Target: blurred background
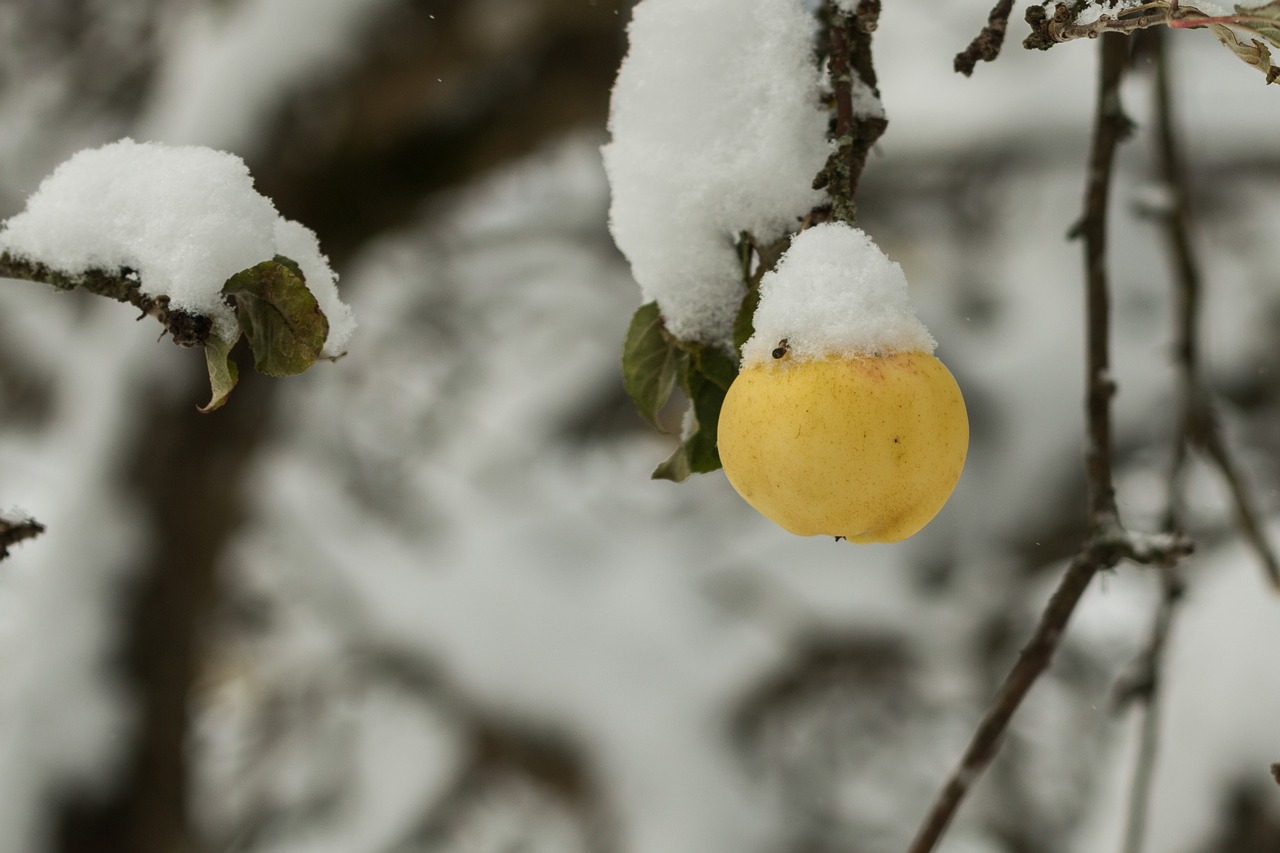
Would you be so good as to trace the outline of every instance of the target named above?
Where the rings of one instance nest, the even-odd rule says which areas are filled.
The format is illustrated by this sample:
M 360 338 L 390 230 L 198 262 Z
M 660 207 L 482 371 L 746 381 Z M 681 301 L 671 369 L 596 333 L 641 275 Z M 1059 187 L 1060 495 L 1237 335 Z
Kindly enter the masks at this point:
M 950 64 L 986 20 L 985 1 L 887 3 L 874 46 L 890 127 L 868 165 L 859 201 L 865 229 L 906 269 L 917 305 L 966 394 L 974 429 L 968 466 L 954 499 L 922 534 L 896 546 L 864 546 L 792 537 L 751 512 L 717 472 L 680 485 L 648 479 L 675 441 L 647 430 L 621 391 L 617 353 L 639 294 L 607 231 L 608 190 L 599 162 L 612 77 L 625 50 L 625 0 L 0 0 L 0 216 L 16 213 L 43 177 L 75 150 L 124 137 L 216 146 L 240 154 L 281 212 L 316 229 L 361 324 L 346 358 L 285 382 L 247 373 L 226 409 L 198 415 L 207 391 L 200 352 L 177 349 L 123 305 L 16 281 L 0 286 L 0 506 L 32 513 L 49 531 L 0 565 L 0 852 L 119 853 L 499 853 L 874 853 L 903 850 L 1084 533 L 1081 249 L 1064 237 L 1081 209 L 1096 52 L 1088 42 L 1028 54 L 1015 21 L 1006 55 L 964 80 Z M 1148 853 L 1273 853 L 1280 848 L 1280 793 L 1267 768 L 1280 759 L 1280 602 L 1237 534 L 1224 483 L 1203 464 L 1190 470 L 1186 519 L 1198 542 L 1160 680 L 1161 718 L 1147 842 Z M 1280 507 L 1280 191 L 1280 95 L 1202 31 L 1169 38 L 1205 281 L 1204 360 L 1229 439 L 1269 521 Z M 1094 581 L 1051 672 L 1040 682 L 942 848 L 953 853 L 1120 852 L 1141 713 L 1115 701 L 1146 644 L 1162 588 L 1153 570 L 1126 567 Z M 1124 519 L 1137 530 L 1159 525 L 1176 418 L 1169 253 L 1150 215 L 1169 195 L 1153 177 L 1150 68 L 1139 58 L 1124 97 L 1140 129 L 1121 151 L 1113 210 L 1118 491 Z

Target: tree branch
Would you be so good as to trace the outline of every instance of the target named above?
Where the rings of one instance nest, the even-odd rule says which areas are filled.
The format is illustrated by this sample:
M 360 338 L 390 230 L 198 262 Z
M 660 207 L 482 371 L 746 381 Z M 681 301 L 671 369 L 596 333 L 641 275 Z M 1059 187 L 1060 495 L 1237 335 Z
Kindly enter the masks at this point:
M 1128 44 L 1118 36 L 1102 37 L 1100 71 L 1084 215 L 1071 234 L 1083 237 L 1086 279 L 1087 339 L 1086 343 L 1088 447 L 1086 461 L 1089 485 L 1089 538 L 1079 554 L 1072 559 L 1040 619 L 1039 624 L 982 719 L 957 767 L 944 785 L 909 848 L 909 853 L 927 853 L 935 849 L 969 790 L 996 755 L 1010 720 L 1035 682 L 1049 666 L 1071 616 L 1093 577 L 1126 559 L 1144 564 L 1171 565 L 1190 552 L 1190 543 L 1179 535 L 1133 535 L 1120 527 L 1112 479 L 1110 401 L 1115 389 L 1109 374 L 1109 302 L 1106 257 L 1107 210 L 1115 149 L 1132 128 L 1120 105 L 1120 85 L 1128 56 Z
M 1089 24 L 1079 25 L 1075 21 L 1088 3 L 1075 2 L 1071 5 L 1059 1 L 1051 16 L 1043 5 L 1034 4 L 1027 8 L 1025 19 L 1033 31 L 1023 42 L 1024 48 L 1046 50 L 1058 43 L 1084 38 L 1095 38 L 1104 33 L 1119 33 L 1128 34 L 1154 26 L 1169 24 L 1180 17 L 1188 17 L 1188 13 L 1175 11 L 1169 2 L 1151 2 L 1126 10 L 1116 15 L 1103 14 Z M 1190 17 L 1205 17 L 1197 12 Z
M 879 103 L 879 92 L 871 54 L 871 35 L 877 27 L 880 5 L 879 0 L 862 0 L 852 16 L 829 4 L 824 8 L 829 42 L 828 68 L 833 87 L 835 116 L 832 136 L 837 146 L 813 182 L 814 189 L 827 188 L 830 199 L 830 218 L 852 224 L 856 218 L 856 189 L 868 155 L 889 124 Z M 819 222 L 828 217 L 816 211 L 809 219 Z
M 152 297 L 143 293 L 137 271 L 122 268 L 117 270 L 90 269 L 77 273 L 70 273 L 52 268 L 42 263 L 14 256 L 7 252 L 0 252 L 0 277 L 42 283 L 63 291 L 79 289 L 134 306 L 145 316 L 156 317 L 179 346 L 188 347 L 205 344 L 211 331 L 212 321 L 206 316 L 169 308 L 169 298 L 165 296 Z
M 1159 692 L 1164 656 L 1177 607 L 1184 593 L 1184 584 L 1171 572 L 1161 573 L 1162 593 L 1148 642 L 1134 675 L 1118 688 L 1116 700 L 1119 706 L 1140 702 L 1145 708 L 1139 739 L 1139 747 L 1130 788 L 1130 796 L 1123 848 L 1124 853 L 1141 853 L 1144 844 L 1151 789 L 1157 752 L 1159 728 Z
M 1182 496 L 1190 446 L 1200 400 L 1198 326 L 1201 276 L 1189 236 L 1187 185 L 1173 119 L 1165 35 L 1155 30 L 1147 35 L 1155 71 L 1155 141 L 1158 178 L 1173 197 L 1163 219 L 1174 266 L 1175 327 L 1173 348 L 1178 369 L 1179 425 L 1172 442 L 1163 527 L 1169 532 L 1181 529 Z M 1130 790 L 1122 853 L 1141 853 L 1145 842 L 1151 792 L 1158 749 L 1161 672 L 1172 623 L 1185 586 L 1172 571 L 1161 574 L 1161 592 L 1149 638 L 1132 675 L 1117 685 L 1116 702 L 1118 707 L 1141 703 L 1144 710 Z
M 992 62 L 998 57 L 1004 41 L 1008 25 L 1008 20 L 1012 12 L 1014 0 L 999 0 L 989 15 L 987 24 L 971 42 L 965 50 L 957 54 L 954 59 L 954 70 L 966 76 L 971 76 L 978 62 Z
M 1110 374 L 1109 354 L 1110 316 L 1109 282 L 1106 264 L 1108 206 L 1115 149 L 1132 131 L 1132 124 L 1123 111 L 1120 99 L 1120 86 L 1128 56 L 1128 42 L 1120 36 L 1109 35 L 1102 38 L 1100 73 L 1092 147 L 1088 171 L 1084 216 L 1070 233 L 1083 239 L 1086 283 L 1087 343 L 1087 415 L 1088 419 L 1086 463 L 1088 472 L 1090 526 L 1094 532 L 1118 523 L 1112 476 L 1112 445 L 1110 403 L 1116 389 Z
M 1179 362 L 1182 379 L 1179 444 L 1196 448 L 1216 467 L 1227 484 L 1235 511 L 1237 526 L 1257 555 L 1268 582 L 1274 588 L 1280 590 L 1280 560 L 1267 538 L 1251 493 L 1222 433 L 1219 417 L 1210 395 L 1203 386 L 1199 361 L 1198 330 L 1203 276 L 1192 239 L 1188 180 L 1173 112 L 1170 77 L 1164 33 L 1153 31 L 1150 35 L 1155 69 L 1155 126 L 1159 177 L 1171 196 L 1171 203 L 1163 221 L 1174 264 L 1178 326 L 1175 335 L 1175 355 Z M 1175 456 L 1175 467 L 1182 463 Z
M 1034 634 L 1022 651 L 979 724 L 962 758 L 939 794 L 909 848 L 909 853 L 927 853 L 934 850 L 966 795 L 997 753 L 1010 721 L 1031 688 L 1051 663 L 1073 612 L 1092 579 L 1098 572 L 1112 569 L 1122 560 L 1148 565 L 1170 566 L 1190 552 L 1190 543 L 1182 537 L 1149 537 L 1111 531 L 1090 542 L 1070 563 L 1041 616 Z

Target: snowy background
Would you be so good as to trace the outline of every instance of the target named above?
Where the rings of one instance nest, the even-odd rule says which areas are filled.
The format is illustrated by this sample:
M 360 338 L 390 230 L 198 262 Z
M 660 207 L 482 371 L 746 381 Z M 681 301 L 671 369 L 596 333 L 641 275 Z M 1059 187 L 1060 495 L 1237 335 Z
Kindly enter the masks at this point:
M 1095 54 L 1088 42 L 1027 54 L 1015 21 L 1007 54 L 966 81 L 949 67 L 986 18 L 987 3 L 888 3 L 874 45 L 889 128 L 867 168 L 858 204 L 863 226 L 906 271 L 914 300 L 967 398 L 974 431 L 968 466 L 952 501 L 923 533 L 897 546 L 858 546 L 789 536 L 752 512 L 717 473 L 677 486 L 647 478 L 673 441 L 647 430 L 620 391 L 617 352 L 640 292 L 607 230 L 608 193 L 599 150 L 629 9 L 615 0 L 2 0 L 0 25 L 0 215 L 15 215 L 42 178 L 75 150 L 124 137 L 217 146 L 241 155 L 282 214 L 315 228 L 361 324 L 344 359 L 283 382 L 247 375 L 225 410 L 202 417 L 203 358 L 173 346 L 125 306 L 14 281 L 0 287 L 0 507 L 22 507 L 50 528 L 0 567 L 0 851 L 330 851 L 342 853 L 537 851 L 861 853 L 902 850 L 1084 531 L 1080 248 L 1063 237 L 1080 211 Z M 1280 759 L 1280 601 L 1234 532 L 1222 482 L 1202 466 L 1188 489 L 1198 551 L 1172 638 L 1148 844 L 1149 853 L 1268 853 L 1280 848 L 1280 793 L 1266 768 Z M 1280 510 L 1279 223 L 1280 94 L 1203 32 L 1171 38 L 1206 275 L 1205 363 L 1232 441 L 1270 519 Z M 1126 567 L 1094 582 L 1058 658 L 943 845 L 951 853 L 1094 853 L 1119 849 L 1138 717 L 1114 710 L 1114 691 L 1145 643 L 1160 589 L 1150 571 Z M 1159 201 L 1145 131 L 1122 148 L 1113 212 L 1120 510 L 1137 529 L 1158 523 L 1174 416 L 1169 271 L 1159 231 L 1139 210 Z M 1139 126 L 1149 125 L 1150 80 L 1139 66 L 1125 93 Z

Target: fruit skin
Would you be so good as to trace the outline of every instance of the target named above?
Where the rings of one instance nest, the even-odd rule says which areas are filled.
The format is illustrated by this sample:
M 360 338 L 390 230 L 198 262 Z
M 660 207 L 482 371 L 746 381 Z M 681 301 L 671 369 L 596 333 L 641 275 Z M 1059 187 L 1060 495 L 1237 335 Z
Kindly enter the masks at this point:
M 790 356 L 743 368 L 726 395 L 718 422 L 718 449 L 726 475 L 739 494 L 759 512 L 794 534 L 841 536 L 855 542 L 897 542 L 917 532 L 940 511 L 958 481 L 967 453 L 969 430 L 964 400 L 953 377 L 942 363 L 926 352 L 905 352 L 879 356 L 842 357 L 796 362 Z

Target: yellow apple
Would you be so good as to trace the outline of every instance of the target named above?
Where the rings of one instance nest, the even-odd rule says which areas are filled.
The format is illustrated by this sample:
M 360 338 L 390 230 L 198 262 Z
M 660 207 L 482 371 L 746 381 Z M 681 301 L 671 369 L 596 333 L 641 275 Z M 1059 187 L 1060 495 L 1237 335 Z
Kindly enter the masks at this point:
M 917 532 L 935 516 L 951 494 L 961 474 L 968 447 L 968 419 L 962 395 L 952 375 L 938 359 L 923 351 L 861 356 L 839 356 L 808 360 L 793 359 L 783 341 L 770 359 L 744 367 L 727 392 L 718 422 L 718 450 L 729 482 L 752 507 L 787 530 L 800 535 L 833 535 L 857 542 L 897 542 Z

